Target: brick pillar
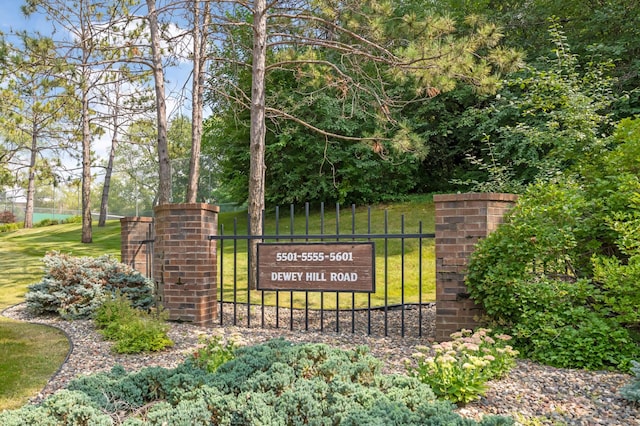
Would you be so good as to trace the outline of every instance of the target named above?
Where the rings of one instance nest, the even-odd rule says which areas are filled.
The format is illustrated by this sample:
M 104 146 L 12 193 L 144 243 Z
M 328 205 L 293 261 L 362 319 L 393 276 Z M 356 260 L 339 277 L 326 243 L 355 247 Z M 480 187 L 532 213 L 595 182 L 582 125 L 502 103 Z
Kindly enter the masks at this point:
M 120 219 L 121 225 L 121 262 L 130 266 L 142 274 L 148 277 L 152 276 L 150 261 L 152 253 L 147 251 L 149 246 L 141 242 L 152 238 L 153 228 L 153 218 L 149 217 L 125 217 Z
M 472 329 L 478 325 L 477 320 L 482 311 L 469 297 L 464 281 L 469 257 L 473 251 L 476 243 L 498 227 L 507 211 L 516 203 L 517 196 L 513 194 L 493 193 L 467 193 L 463 194 L 455 194 L 435 195 L 436 261 L 436 340 L 441 341 L 448 340 L 450 334 L 463 328 Z
M 188 321 L 198 325 L 211 325 L 217 313 L 216 273 L 217 269 L 215 240 L 209 241 L 208 236 L 216 234 L 219 207 L 201 203 L 190 204 L 170 204 L 158 206 L 154 209 L 155 221 L 154 278 L 159 284 L 159 290 L 163 307 L 168 310 L 170 320 Z

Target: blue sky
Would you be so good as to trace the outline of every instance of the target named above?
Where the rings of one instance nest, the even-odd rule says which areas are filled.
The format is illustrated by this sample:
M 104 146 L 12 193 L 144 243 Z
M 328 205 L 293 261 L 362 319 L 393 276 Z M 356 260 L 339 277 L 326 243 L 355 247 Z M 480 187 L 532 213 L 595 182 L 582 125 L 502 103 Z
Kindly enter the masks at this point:
M 23 4 L 23 0 L 2 0 L 0 3 L 0 31 L 6 34 L 12 29 L 15 30 L 25 30 L 23 29 L 35 30 L 41 28 L 47 28 L 47 24 L 45 18 L 41 16 L 34 16 L 27 19 L 22 13 L 20 9 Z

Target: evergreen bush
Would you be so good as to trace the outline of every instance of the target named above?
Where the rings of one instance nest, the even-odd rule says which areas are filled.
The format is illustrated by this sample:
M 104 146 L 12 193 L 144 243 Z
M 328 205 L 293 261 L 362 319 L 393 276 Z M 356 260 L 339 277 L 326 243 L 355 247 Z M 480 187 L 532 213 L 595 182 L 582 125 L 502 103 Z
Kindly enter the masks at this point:
M 132 426 L 149 425 L 303 425 L 476 425 L 513 425 L 511 418 L 487 416 L 479 423 L 459 416 L 450 402 L 437 400 L 430 387 L 411 377 L 400 375 L 384 375 L 380 373 L 381 362 L 370 355 L 365 347 L 344 351 L 320 344 L 297 345 L 278 339 L 257 346 L 237 348 L 234 359 L 223 364 L 212 374 L 197 366 L 189 359 L 174 369 L 148 368 L 128 374 L 120 366 L 107 373 L 100 373 L 76 379 L 69 384 L 68 389 L 46 399 L 43 403 L 0 413 L 0 424 L 20 424 L 17 419 L 45 419 L 77 412 L 87 413 L 85 424 L 106 424 L 109 416 L 114 423 Z M 73 403 L 68 405 L 59 404 L 63 398 L 73 397 Z M 53 405 L 58 410 L 54 416 L 50 413 Z
M 632 361 L 632 366 L 631 370 L 635 375 L 631 382 L 620 389 L 620 395 L 627 400 L 635 403 L 640 405 L 640 362 Z
M 37 314 L 46 314 L 55 313 L 66 319 L 90 318 L 105 301 L 113 299 L 118 292 L 127 297 L 136 308 L 149 309 L 154 303 L 154 287 L 152 282 L 137 271 L 125 264 L 118 262 L 116 258 L 109 255 L 105 255 L 94 258 L 90 257 L 77 257 L 57 252 L 49 252 L 44 258 L 46 272 L 41 282 L 29 286 L 25 297 L 28 309 Z

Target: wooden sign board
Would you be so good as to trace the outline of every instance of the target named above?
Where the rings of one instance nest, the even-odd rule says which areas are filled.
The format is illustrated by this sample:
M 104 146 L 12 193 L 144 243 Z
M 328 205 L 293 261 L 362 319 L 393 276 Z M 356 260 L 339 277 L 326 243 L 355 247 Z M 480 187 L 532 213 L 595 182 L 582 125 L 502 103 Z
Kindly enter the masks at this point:
M 337 242 L 333 243 L 264 243 L 258 244 L 257 254 L 258 272 L 257 289 L 262 290 L 324 291 L 367 292 L 375 292 L 375 251 L 373 242 L 352 242 L 348 243 Z

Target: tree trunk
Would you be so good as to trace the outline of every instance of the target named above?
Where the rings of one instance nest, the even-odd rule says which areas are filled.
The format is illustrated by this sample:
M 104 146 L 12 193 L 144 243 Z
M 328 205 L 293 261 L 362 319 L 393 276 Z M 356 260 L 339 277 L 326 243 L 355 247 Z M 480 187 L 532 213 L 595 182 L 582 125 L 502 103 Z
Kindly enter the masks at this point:
M 265 79 L 266 57 L 267 25 L 267 12 L 265 0 L 255 0 L 254 5 L 254 34 L 252 72 L 251 115 L 250 144 L 250 172 L 249 179 L 248 212 L 250 220 L 250 235 L 262 235 L 262 216 L 265 206 L 265 161 L 264 163 L 266 130 L 265 117 Z M 251 239 L 251 286 L 255 289 L 257 281 L 257 240 Z
M 169 156 L 167 133 L 167 120 L 165 94 L 164 78 L 160 42 L 160 37 L 157 13 L 155 5 L 155 0 L 146 0 L 148 11 L 148 18 L 151 41 L 153 72 L 155 86 L 157 118 L 157 145 L 159 161 L 159 177 L 158 200 L 159 205 L 171 203 L 171 166 Z
M 113 129 L 113 133 L 108 161 L 105 173 L 100 208 L 98 227 L 104 227 L 106 223 L 108 212 L 108 203 L 110 188 L 110 181 L 112 176 L 114 159 L 118 143 L 120 112 L 119 104 L 120 100 L 120 86 L 118 82 L 113 94 L 114 98 L 112 119 Z
M 92 243 L 92 226 L 91 203 L 91 138 L 89 118 L 89 110 L 88 91 L 84 87 L 82 90 L 82 109 L 81 113 L 82 127 L 82 230 L 81 243 Z
M 193 0 L 193 16 L 194 20 L 193 35 L 193 60 L 192 93 L 192 142 L 189 175 L 186 202 L 194 204 L 197 200 L 198 185 L 200 173 L 200 158 L 203 127 L 203 102 L 204 82 L 206 58 L 207 34 L 207 28 L 210 21 L 209 3 L 205 2 L 204 9 L 200 8 L 200 1 Z
M 115 128 L 109 155 L 107 167 L 106 167 L 101 201 L 99 221 L 98 226 L 100 227 L 104 227 L 106 223 L 108 212 L 108 202 L 110 187 L 110 182 L 112 174 L 113 168 L 113 164 L 116 150 L 118 142 L 117 135 L 118 128 L 116 126 Z
M 35 169 L 37 158 L 37 139 L 36 120 L 34 120 L 34 130 L 32 135 L 28 182 L 25 211 L 24 228 L 32 228 L 33 226 L 34 200 L 35 188 Z

